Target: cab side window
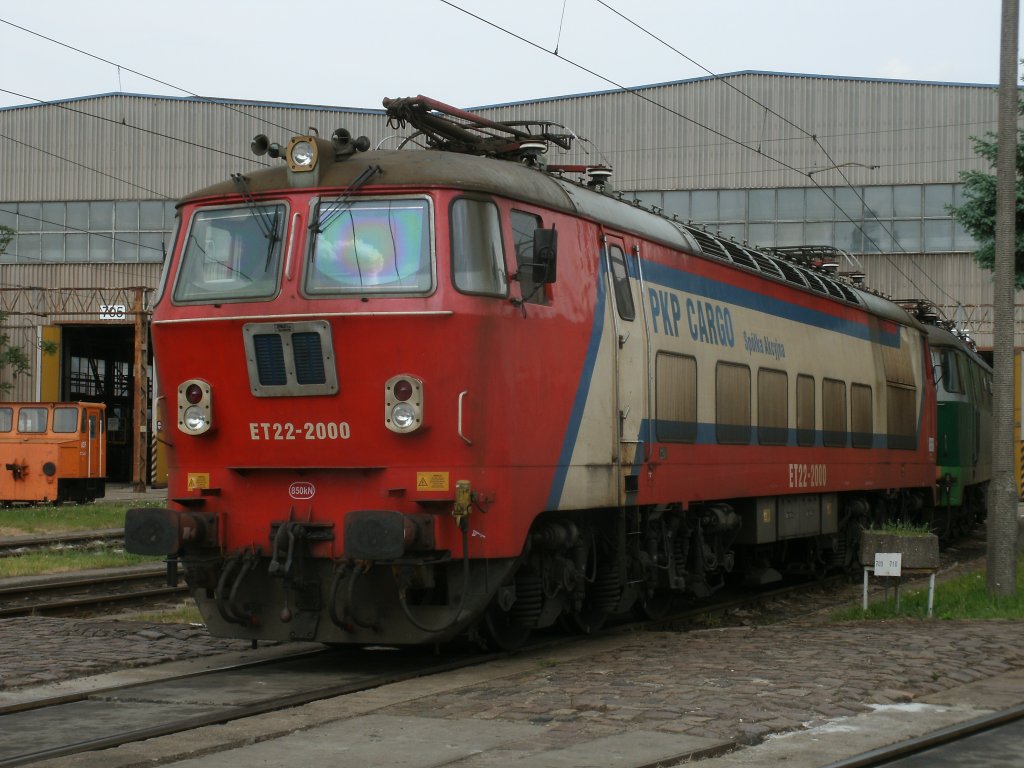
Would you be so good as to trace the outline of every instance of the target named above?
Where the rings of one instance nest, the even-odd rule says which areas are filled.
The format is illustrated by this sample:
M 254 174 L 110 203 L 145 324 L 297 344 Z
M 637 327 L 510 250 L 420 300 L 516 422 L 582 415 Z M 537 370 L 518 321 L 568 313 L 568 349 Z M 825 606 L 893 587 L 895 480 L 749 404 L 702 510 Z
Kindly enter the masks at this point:
M 451 208 L 451 238 L 453 279 L 455 287 L 463 293 L 503 296 L 507 295 L 508 289 L 498 209 L 493 202 L 461 198 L 454 201 Z
M 522 300 L 529 303 L 546 305 L 548 301 L 544 285 L 533 282 L 534 246 L 534 232 L 543 226 L 540 217 L 519 211 L 513 210 L 511 214 L 511 220 L 517 268 L 517 276 L 521 289 Z
M 47 431 L 48 413 L 46 408 L 36 407 L 23 407 L 19 410 L 17 431 L 21 433 L 43 433 Z
M 78 430 L 78 409 L 73 407 L 55 407 L 53 415 L 53 431 L 57 433 L 72 433 Z

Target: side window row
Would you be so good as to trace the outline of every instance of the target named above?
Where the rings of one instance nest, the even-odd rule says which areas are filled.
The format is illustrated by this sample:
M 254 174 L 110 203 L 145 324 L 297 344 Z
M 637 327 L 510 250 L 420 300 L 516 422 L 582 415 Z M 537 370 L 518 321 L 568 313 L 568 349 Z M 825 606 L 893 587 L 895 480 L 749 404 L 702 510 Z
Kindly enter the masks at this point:
M 760 445 L 788 445 L 790 440 L 789 393 L 789 376 L 785 371 L 763 368 L 757 370 L 757 425 L 752 424 L 751 369 L 746 365 L 728 362 L 717 362 L 715 374 L 715 441 L 721 444 L 748 445 L 755 438 Z M 656 358 L 656 432 L 659 441 L 692 443 L 698 440 L 697 395 L 697 360 L 691 356 L 660 352 Z M 871 448 L 874 440 L 872 388 L 867 385 L 823 377 L 821 381 L 821 441 L 825 447 L 842 447 Z M 796 380 L 795 444 L 801 446 L 814 446 L 817 440 L 816 407 L 817 385 L 813 376 L 798 373 Z
M 53 408 L 52 427 L 49 423 L 49 413 L 47 407 L 39 407 L 23 406 L 18 409 L 16 423 L 16 431 L 20 433 L 41 434 L 50 431 L 57 433 L 74 433 L 79 429 L 78 422 L 79 410 L 75 407 L 67 406 Z M 13 431 L 15 427 L 14 407 L 0 407 L 0 433 L 8 433 Z M 82 421 L 84 431 L 85 417 L 84 410 Z
M 948 393 L 957 394 L 968 394 L 979 400 L 990 400 L 992 393 L 992 380 L 990 375 L 963 353 L 949 348 L 940 348 L 933 351 L 933 363 L 937 384 Z

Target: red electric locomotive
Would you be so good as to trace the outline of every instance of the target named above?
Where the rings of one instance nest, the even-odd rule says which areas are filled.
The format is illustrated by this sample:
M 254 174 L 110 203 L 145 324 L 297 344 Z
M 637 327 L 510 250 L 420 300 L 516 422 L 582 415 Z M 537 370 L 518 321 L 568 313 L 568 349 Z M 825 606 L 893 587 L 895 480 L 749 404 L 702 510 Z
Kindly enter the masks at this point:
M 586 631 L 630 607 L 658 613 L 673 593 L 709 594 L 732 572 L 763 585 L 787 570 L 819 570 L 851 563 L 860 525 L 870 519 L 933 508 L 935 495 L 935 392 L 923 326 L 895 305 L 820 271 L 707 234 L 606 194 L 607 169 L 544 166 L 544 148 L 571 141 L 550 124 L 495 124 L 420 97 L 384 102 L 392 120 L 418 126 L 433 150 L 370 151 L 364 138 L 296 136 L 284 148 L 258 136 L 252 148 L 284 163 L 189 195 L 179 206 L 181 226 L 154 313 L 152 330 L 161 388 L 178 412 L 169 432 L 169 509 L 131 509 L 125 524 L 128 550 L 175 558 L 213 634 L 257 639 L 404 644 L 441 642 L 468 631 L 501 648 L 519 645 L 531 630 L 561 620 Z

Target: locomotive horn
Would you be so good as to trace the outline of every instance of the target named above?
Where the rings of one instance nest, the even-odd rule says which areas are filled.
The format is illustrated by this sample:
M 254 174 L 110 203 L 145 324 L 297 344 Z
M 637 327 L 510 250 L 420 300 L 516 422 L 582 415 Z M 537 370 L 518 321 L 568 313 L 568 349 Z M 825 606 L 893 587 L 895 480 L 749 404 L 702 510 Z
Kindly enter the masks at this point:
M 349 131 L 343 128 L 338 128 L 333 133 L 331 139 L 339 155 L 350 155 L 356 151 L 363 152 L 367 151 L 370 145 L 369 140 L 366 136 L 360 136 L 354 139 Z
M 269 140 L 267 136 L 263 134 L 258 134 L 252 141 L 250 146 L 253 153 L 258 156 L 265 155 L 269 148 Z
M 250 145 L 252 151 L 255 155 L 260 156 L 267 154 L 272 158 L 277 158 L 281 157 L 282 153 L 280 145 L 276 143 L 271 143 L 266 135 L 262 134 L 258 134 L 252 141 Z

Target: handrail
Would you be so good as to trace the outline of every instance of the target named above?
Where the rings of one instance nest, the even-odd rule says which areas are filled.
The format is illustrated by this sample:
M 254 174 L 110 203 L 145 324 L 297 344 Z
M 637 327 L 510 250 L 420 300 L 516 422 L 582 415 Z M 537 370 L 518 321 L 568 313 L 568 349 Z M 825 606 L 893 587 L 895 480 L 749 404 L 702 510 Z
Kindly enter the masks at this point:
M 457 428 L 459 437 L 465 441 L 468 445 L 472 445 L 472 440 L 465 435 L 463 431 L 463 404 L 465 396 L 468 394 L 468 390 L 460 392 L 458 399 L 458 415 Z

